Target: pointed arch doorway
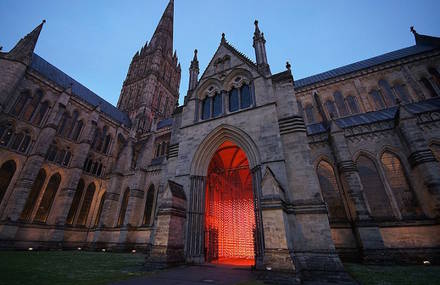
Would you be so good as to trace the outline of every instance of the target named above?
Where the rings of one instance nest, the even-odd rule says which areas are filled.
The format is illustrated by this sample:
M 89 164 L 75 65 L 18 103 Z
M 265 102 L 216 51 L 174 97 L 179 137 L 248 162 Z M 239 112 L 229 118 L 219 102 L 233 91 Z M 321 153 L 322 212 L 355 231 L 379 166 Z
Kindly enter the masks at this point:
M 212 263 L 242 265 L 254 265 L 256 253 L 256 231 L 255 204 L 253 192 L 252 177 L 247 156 L 243 150 L 238 146 L 230 141 L 225 141 L 220 145 L 210 161 L 208 168 L 208 173 L 206 179 L 204 229 L 205 261 Z

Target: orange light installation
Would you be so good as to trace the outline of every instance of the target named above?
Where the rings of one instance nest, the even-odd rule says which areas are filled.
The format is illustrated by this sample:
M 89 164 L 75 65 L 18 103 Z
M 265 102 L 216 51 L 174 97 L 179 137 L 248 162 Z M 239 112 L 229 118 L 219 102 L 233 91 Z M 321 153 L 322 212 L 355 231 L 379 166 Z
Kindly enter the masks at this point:
M 209 166 L 206 189 L 205 234 L 206 260 L 210 262 L 239 265 L 253 265 L 255 261 L 255 222 L 254 205 L 252 187 L 252 179 L 247 158 L 243 150 L 231 142 L 226 142 L 221 145 L 212 159 Z

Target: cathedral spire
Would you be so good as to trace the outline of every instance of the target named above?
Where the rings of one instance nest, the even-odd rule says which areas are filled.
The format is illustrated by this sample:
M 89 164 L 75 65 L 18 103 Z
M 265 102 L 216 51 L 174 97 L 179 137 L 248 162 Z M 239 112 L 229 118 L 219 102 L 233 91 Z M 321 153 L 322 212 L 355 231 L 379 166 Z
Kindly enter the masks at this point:
M 150 42 L 150 46 L 154 48 L 162 48 L 163 51 L 170 54 L 172 57 L 173 45 L 173 29 L 174 7 L 174 1 L 170 0 L 170 1 L 162 16 L 158 25 Z
M 12 50 L 8 53 L 7 58 L 13 59 L 21 62 L 27 65 L 30 64 L 34 50 L 43 26 L 46 21 L 44 19 L 41 24 L 36 27 L 33 31 L 28 34 L 18 42 Z

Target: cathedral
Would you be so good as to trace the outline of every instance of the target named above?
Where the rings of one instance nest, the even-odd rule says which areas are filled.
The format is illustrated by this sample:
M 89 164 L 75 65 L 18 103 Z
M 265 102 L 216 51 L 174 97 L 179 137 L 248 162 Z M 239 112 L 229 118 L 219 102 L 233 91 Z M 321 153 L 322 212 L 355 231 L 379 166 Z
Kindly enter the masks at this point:
M 0 51 L 0 248 L 45 250 L 54 249 L 74 250 L 139 251 L 146 253 L 146 266 L 162 267 L 185 263 L 194 264 L 214 263 L 243 265 L 284 272 L 343 271 L 342 261 L 440 263 L 440 38 L 420 34 L 413 28 L 414 45 L 302 79 L 294 78 L 289 62 L 284 70 L 273 73 L 267 59 L 266 42 L 257 20 L 253 37 L 255 59 L 251 59 L 229 43 L 223 33 L 215 53 L 201 76 L 196 49 L 189 70 L 189 82 L 183 105 L 178 105 L 181 69 L 173 44 L 174 2 L 170 0 L 152 37 L 133 57 L 116 107 L 78 82 L 34 52 L 44 21 L 15 45 L 9 52 Z

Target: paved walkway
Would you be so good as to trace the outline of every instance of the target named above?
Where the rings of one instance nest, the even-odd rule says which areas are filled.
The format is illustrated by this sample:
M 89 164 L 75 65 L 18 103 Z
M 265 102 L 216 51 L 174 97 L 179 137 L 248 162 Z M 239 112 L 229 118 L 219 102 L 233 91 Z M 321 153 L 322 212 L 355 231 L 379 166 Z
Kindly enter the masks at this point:
M 239 268 L 230 266 L 208 265 L 202 265 L 200 266 L 183 266 L 162 271 L 160 271 L 152 275 L 115 283 L 113 285 L 177 285 L 226 284 L 235 284 L 255 279 L 254 273 L 250 269 L 244 268 Z

